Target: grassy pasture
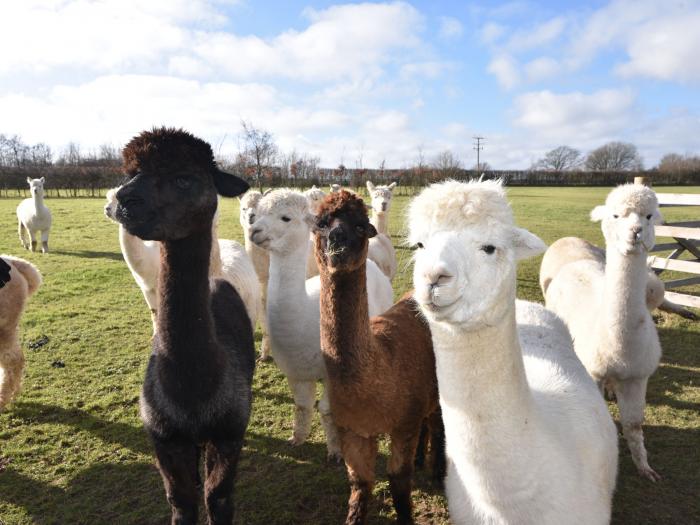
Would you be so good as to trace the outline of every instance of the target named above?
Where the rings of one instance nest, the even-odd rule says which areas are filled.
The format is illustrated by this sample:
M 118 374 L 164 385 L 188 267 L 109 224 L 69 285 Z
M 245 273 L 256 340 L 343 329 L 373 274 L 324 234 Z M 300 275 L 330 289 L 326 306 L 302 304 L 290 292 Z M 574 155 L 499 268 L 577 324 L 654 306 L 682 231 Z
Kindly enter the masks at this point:
M 0 417 L 0 524 L 165 524 L 170 513 L 149 444 L 138 417 L 137 400 L 148 355 L 151 325 L 146 305 L 120 255 L 116 226 L 102 217 L 102 199 L 48 199 L 54 218 L 50 255 L 27 253 L 18 245 L 14 212 L 18 199 L 0 199 L 0 252 L 22 256 L 37 264 L 44 276 L 44 285 L 30 303 L 21 325 L 21 338 L 28 361 L 23 393 Z M 700 524 L 700 324 L 660 313 L 657 320 L 664 353 L 661 367 L 650 380 L 645 432 L 651 465 L 665 478 L 656 485 L 637 476 L 624 441 L 620 441 L 620 470 L 614 506 L 614 524 Z M 237 482 L 237 524 L 340 524 L 345 516 L 348 487 L 343 467 L 325 462 L 325 447 L 317 416 L 310 441 L 299 448 L 288 447 L 293 407 L 286 382 L 273 364 L 263 364 L 256 370 L 254 408 Z M 520 225 L 536 233 L 549 243 L 564 235 L 578 235 L 599 244 L 603 241 L 599 226 L 586 220 L 590 209 L 604 200 L 606 188 L 513 188 L 508 191 Z M 413 496 L 417 523 L 448 523 L 444 497 L 432 488 L 425 473 L 418 473 Z M 392 234 L 399 258 L 399 274 L 393 283 L 397 297 L 411 286 L 410 251 L 402 244 L 404 216 L 408 199 L 400 197 L 392 207 Z M 370 515 L 371 523 L 391 523 L 393 515 L 385 470 L 386 450 L 384 446 L 377 470 L 378 480 Z M 518 297 L 542 301 L 537 278 L 540 258 L 521 263 L 518 276 Z M 236 201 L 224 201 L 219 231 L 222 237 L 241 239 Z M 693 209 L 664 210 L 669 219 L 692 218 Z M 665 188 L 661 191 L 700 192 L 700 188 Z M 46 345 L 30 349 L 44 334 L 49 339 Z

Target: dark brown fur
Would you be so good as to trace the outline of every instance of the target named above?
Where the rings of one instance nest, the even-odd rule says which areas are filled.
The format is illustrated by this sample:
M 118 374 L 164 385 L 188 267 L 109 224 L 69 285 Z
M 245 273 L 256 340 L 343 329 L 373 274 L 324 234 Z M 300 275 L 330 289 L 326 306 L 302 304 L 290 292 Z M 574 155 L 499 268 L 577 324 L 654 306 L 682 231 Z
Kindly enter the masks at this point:
M 160 304 L 156 322 L 157 330 L 141 396 L 141 413 L 144 424 L 154 444 L 158 465 L 171 507 L 173 524 L 196 524 L 199 498 L 199 447 L 203 446 L 205 458 L 204 494 L 209 524 L 229 525 L 234 518 L 233 489 L 237 465 L 250 412 L 254 353 L 252 327 L 240 296 L 227 281 L 216 279 L 210 289 L 209 274 L 212 240 L 212 219 L 216 209 L 217 195 L 234 196 L 246 190 L 247 184 L 236 177 L 217 171 L 209 144 L 183 131 L 168 129 L 159 129 L 140 134 L 124 148 L 125 170 L 131 178 L 118 192 L 116 217 L 130 233 L 144 239 L 161 241 L 161 266 L 158 285 Z
M 374 231 L 368 220 L 365 206 L 361 199 L 346 191 L 328 195 L 319 212 L 315 248 L 321 279 L 321 346 L 328 372 L 330 400 L 335 422 L 338 428 L 351 486 L 347 524 L 360 524 L 366 521 L 367 506 L 373 485 L 378 435 L 387 434 L 391 437 L 391 457 L 388 464 L 390 487 L 399 523 L 412 523 L 411 490 L 414 457 L 422 424 L 438 407 L 438 392 L 431 336 L 428 325 L 418 314 L 415 302 L 409 298 L 402 299 L 382 315 L 369 319 L 366 284 L 366 265 L 367 243 Z M 337 254 L 329 257 L 325 253 L 329 246 Z M 341 245 L 347 248 L 338 254 Z

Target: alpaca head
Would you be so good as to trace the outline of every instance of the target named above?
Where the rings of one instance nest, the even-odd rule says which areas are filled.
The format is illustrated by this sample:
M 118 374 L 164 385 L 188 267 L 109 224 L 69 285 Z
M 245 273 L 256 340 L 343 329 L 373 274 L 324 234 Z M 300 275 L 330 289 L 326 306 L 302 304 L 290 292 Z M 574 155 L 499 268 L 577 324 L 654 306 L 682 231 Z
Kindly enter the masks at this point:
M 37 179 L 33 179 L 27 176 L 27 183 L 29 184 L 30 190 L 32 197 L 37 195 L 43 198 L 44 194 L 44 188 L 45 178 L 43 177 Z
M 655 242 L 654 224 L 659 224 L 662 220 L 659 210 L 657 197 L 653 190 L 645 186 L 637 184 L 625 184 L 617 187 L 608 194 L 605 205 L 596 206 L 591 213 L 591 221 L 601 221 L 601 227 L 608 246 L 613 247 L 623 255 L 648 252 L 653 246 Z
M 178 240 L 210 229 L 217 206 L 217 193 L 229 197 L 237 196 L 248 190 L 248 184 L 238 177 L 221 171 L 217 168 L 210 145 L 206 142 L 182 130 L 167 128 L 157 128 L 150 131 L 145 131 L 130 141 L 123 150 L 124 166 L 128 180 L 119 190 L 116 195 L 118 203 L 116 217 L 124 226 L 128 232 L 145 240 Z
M 16 329 L 27 299 L 37 290 L 41 283 L 41 275 L 36 267 L 27 261 L 2 254 L 2 259 L 12 267 L 10 271 L 10 280 L 0 290 L 0 332 L 11 333 Z
M 379 186 L 375 186 L 371 181 L 367 181 L 366 185 L 371 199 L 371 206 L 375 214 L 387 213 L 390 208 L 393 195 L 393 190 L 396 185 L 396 181 L 388 185 Z
M 468 182 L 446 181 L 426 188 L 411 202 L 409 213 L 409 241 L 416 246 L 414 273 L 415 297 L 425 315 L 430 321 L 460 325 L 462 329 L 470 330 L 496 324 L 513 305 L 515 294 L 516 260 L 539 254 L 545 249 L 544 243 L 528 231 L 515 226 L 512 211 L 506 199 L 505 191 L 499 181 Z
M 113 221 L 117 222 L 116 215 L 117 202 L 116 195 L 119 190 L 121 186 L 110 189 L 107 191 L 106 198 L 106 203 L 104 206 L 104 215 L 109 219 Z
M 309 207 L 312 214 L 317 215 L 321 203 L 326 196 L 325 192 L 314 185 L 310 189 L 305 191 L 304 193 L 309 203 Z
M 316 221 L 316 247 L 317 253 L 320 258 L 319 264 L 323 264 L 329 271 L 352 271 L 364 264 L 367 256 L 368 240 L 377 234 L 376 230 L 369 220 L 364 202 L 355 194 L 345 190 L 326 196 L 322 203 Z
M 330 185 L 330 189 L 329 187 L 331 193 L 335 193 L 341 191 L 342 187 L 340 184 L 337 184 L 335 183 Z
M 314 217 L 309 211 L 308 202 L 305 196 L 300 192 L 288 189 L 278 189 L 264 195 L 258 204 L 255 219 L 249 230 L 249 239 L 257 245 L 272 252 L 284 254 L 292 252 L 302 246 L 307 246 Z
M 256 190 L 249 190 L 241 197 L 239 199 L 240 208 L 239 221 L 242 227 L 247 230 L 252 223 L 254 222 L 256 214 L 257 206 L 262 197 L 262 193 Z

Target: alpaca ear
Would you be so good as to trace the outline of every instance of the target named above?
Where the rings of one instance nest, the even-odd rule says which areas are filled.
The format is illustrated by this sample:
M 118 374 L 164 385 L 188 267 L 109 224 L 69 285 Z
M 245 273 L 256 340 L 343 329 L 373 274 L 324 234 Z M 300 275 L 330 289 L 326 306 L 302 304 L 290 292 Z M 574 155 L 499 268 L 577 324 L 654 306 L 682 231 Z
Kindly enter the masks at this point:
M 378 233 L 376 229 L 373 224 L 369 223 L 367 226 L 367 234 L 368 238 L 370 238 L 375 237 Z
M 311 189 L 313 190 L 317 190 L 318 189 L 315 184 L 313 184 Z
M 525 229 L 514 227 L 513 230 L 514 236 L 513 236 L 516 259 L 520 260 L 536 256 L 544 252 L 548 246 L 537 236 Z
M 41 183 L 44 184 L 45 182 L 45 177 L 42 176 L 40 179 Z
M 214 184 L 219 194 L 226 197 L 235 197 L 243 194 L 250 188 L 249 184 L 241 178 L 229 173 L 219 170 L 215 170 L 213 174 Z
M 604 205 L 599 205 L 594 208 L 590 213 L 590 220 L 594 222 L 599 222 L 603 220 L 607 215 L 607 207 Z
M 26 178 L 27 183 L 31 184 L 32 179 L 29 177 Z
M 389 190 L 393 190 L 396 187 L 397 183 L 398 182 L 391 182 L 393 183 L 389 184 L 388 188 Z
M 366 186 L 369 193 L 373 192 L 375 188 L 375 186 L 372 182 L 368 180 L 366 183 Z
M 262 194 L 263 197 L 267 195 L 273 191 L 273 190 L 274 189 L 270 188 L 266 190 L 265 190 Z

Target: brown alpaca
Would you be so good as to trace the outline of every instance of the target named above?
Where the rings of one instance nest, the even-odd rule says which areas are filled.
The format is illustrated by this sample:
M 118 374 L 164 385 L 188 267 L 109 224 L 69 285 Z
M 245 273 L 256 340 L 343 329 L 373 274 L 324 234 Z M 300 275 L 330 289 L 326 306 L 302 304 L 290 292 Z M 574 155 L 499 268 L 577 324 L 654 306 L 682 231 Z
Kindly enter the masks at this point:
M 158 285 L 159 301 L 153 345 L 140 400 L 141 417 L 154 445 L 160 471 L 172 511 L 172 524 L 196 524 L 199 498 L 198 481 L 199 446 L 205 451 L 205 499 L 209 524 L 230 524 L 234 518 L 233 489 L 237 465 L 250 413 L 252 380 L 255 358 L 251 323 L 242 300 L 231 284 L 223 279 L 214 279 L 210 289 L 209 271 L 212 242 L 212 222 L 217 204 L 217 194 L 233 197 L 245 192 L 249 186 L 243 180 L 217 170 L 209 144 L 183 131 L 162 128 L 143 133 L 128 143 L 123 152 L 128 181 L 117 193 L 116 217 L 133 236 L 161 242 Z
M 391 455 L 388 465 L 390 488 L 399 523 L 412 523 L 411 487 L 415 453 L 423 422 L 438 410 L 438 393 L 430 329 L 417 311 L 417 306 L 411 298 L 403 298 L 382 315 L 369 319 L 367 309 L 367 294 L 365 274 L 368 239 L 377 233 L 369 221 L 363 201 L 355 195 L 343 190 L 327 195 L 318 214 L 315 248 L 321 279 L 320 313 L 321 331 L 321 347 L 328 373 L 328 385 L 331 403 L 351 486 L 347 524 L 365 523 L 368 503 L 374 483 L 378 435 L 387 434 L 391 437 Z

